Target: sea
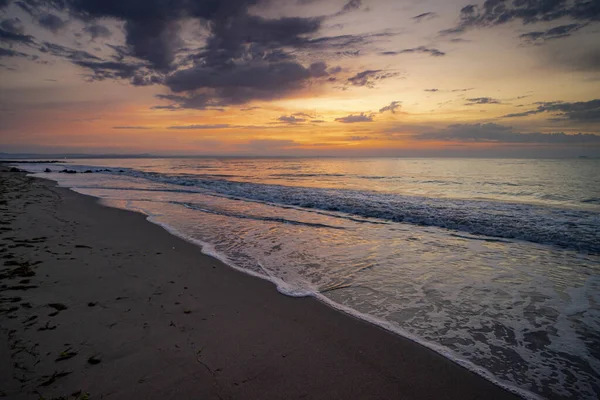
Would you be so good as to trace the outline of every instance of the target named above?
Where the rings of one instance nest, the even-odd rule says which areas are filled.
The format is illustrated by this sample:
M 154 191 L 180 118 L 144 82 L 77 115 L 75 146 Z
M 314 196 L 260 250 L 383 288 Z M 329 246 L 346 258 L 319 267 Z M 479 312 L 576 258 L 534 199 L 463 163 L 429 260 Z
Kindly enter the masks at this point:
M 101 199 L 102 204 L 145 214 L 148 220 L 193 243 L 231 267 L 272 282 L 282 296 L 312 296 L 326 304 L 415 341 L 525 398 L 592 399 L 600 398 L 600 159 L 273 158 L 124 158 L 118 159 L 72 159 L 63 164 L 17 164 L 37 176 L 57 181 L 59 185 Z M 59 173 L 66 168 L 79 173 Z

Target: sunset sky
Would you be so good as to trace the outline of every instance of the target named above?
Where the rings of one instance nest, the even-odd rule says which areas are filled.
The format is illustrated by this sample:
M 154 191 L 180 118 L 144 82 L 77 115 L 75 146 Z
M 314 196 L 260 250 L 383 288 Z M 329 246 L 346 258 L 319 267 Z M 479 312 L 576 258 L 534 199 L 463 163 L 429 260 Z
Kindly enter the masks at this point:
M 0 1 L 0 153 L 148 153 L 160 155 L 214 155 L 557 156 L 600 155 L 600 0 L 349 0 L 47 0 Z

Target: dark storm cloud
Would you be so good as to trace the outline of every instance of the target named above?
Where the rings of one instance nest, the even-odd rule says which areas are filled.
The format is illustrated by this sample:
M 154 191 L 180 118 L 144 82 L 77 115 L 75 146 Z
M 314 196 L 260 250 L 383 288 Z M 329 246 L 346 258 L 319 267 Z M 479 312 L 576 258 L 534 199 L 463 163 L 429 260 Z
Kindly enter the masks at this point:
M 91 74 L 87 75 L 88 79 L 99 81 L 107 79 L 130 79 L 130 83 L 135 86 L 144 86 L 162 83 L 162 78 L 149 71 L 141 64 L 136 64 L 113 61 L 102 61 L 76 60 L 72 62 L 79 66 L 90 70 Z
M 345 123 L 353 123 L 370 122 L 374 122 L 373 115 L 371 114 L 360 113 L 360 114 L 349 115 L 345 117 L 335 119 L 336 122 Z
M 291 92 L 301 89 L 306 81 L 312 77 L 310 70 L 295 62 L 271 63 L 256 63 L 225 68 L 212 68 L 199 65 L 195 67 L 175 72 L 166 79 L 166 84 L 174 93 L 187 92 L 199 90 L 207 90 L 207 94 L 216 100 L 216 104 L 222 105 L 241 104 L 254 99 L 268 100 L 283 97 Z
M 115 54 L 109 58 L 49 43 L 40 46 L 40 51 L 61 57 L 89 71 L 87 77 L 94 80 L 111 79 L 128 79 L 132 85 L 164 84 L 175 94 L 162 98 L 175 104 L 156 106 L 165 109 L 178 109 L 185 108 L 202 109 L 247 103 L 253 100 L 268 100 L 289 96 L 305 87 L 311 82 L 333 81 L 340 68 L 329 68 L 323 60 L 307 65 L 299 61 L 308 53 L 314 62 L 316 51 L 333 58 L 335 52 L 359 53 L 361 47 L 376 40 L 395 35 L 390 32 L 322 37 L 317 36 L 324 21 L 333 16 L 268 18 L 251 14 L 248 9 L 264 0 L 206 0 L 202 1 L 182 0 L 161 1 L 135 0 L 19 0 L 18 5 L 41 24 L 52 30 L 60 30 L 62 15 L 85 23 L 84 31 L 93 39 L 110 37 L 111 31 L 101 23 L 107 18 L 121 22 L 125 33 L 125 46 L 106 45 L 115 49 Z M 202 47 L 196 48 L 181 39 L 182 23 L 190 19 L 198 21 L 205 33 Z M 374 82 L 396 75 L 383 71 L 364 71 L 347 80 L 346 85 L 373 87 Z M 1 31 L 0 40 L 35 43 L 33 38 L 21 34 Z M 357 0 L 346 1 L 340 12 L 345 13 L 360 9 L 363 2 Z
M 21 20 L 18 18 L 7 18 L 9 19 L 5 19 L 0 22 L 0 28 L 10 33 L 17 34 L 23 34 L 24 32 L 24 27 Z
M 503 118 L 510 118 L 523 117 L 543 113 L 548 113 L 553 115 L 553 120 L 567 120 L 579 122 L 596 122 L 600 121 L 600 99 L 590 100 L 592 101 L 580 102 L 547 102 L 537 103 L 537 108 L 520 113 L 515 113 L 504 115 Z
M 431 88 L 433 89 L 424 89 L 425 92 L 437 92 L 440 90 L 436 88 Z
M 399 109 L 401 106 L 402 101 L 393 101 L 388 105 L 383 107 L 378 111 L 381 113 L 383 113 L 387 111 L 392 111 L 390 112 L 395 113 L 397 109 Z
M 360 72 L 351 77 L 347 79 L 348 83 L 353 86 L 366 87 L 372 88 L 375 84 L 378 81 L 386 79 L 393 77 L 397 75 L 396 73 L 388 72 L 381 70 L 367 70 Z
M 97 38 L 109 38 L 112 34 L 110 30 L 106 26 L 96 23 L 92 23 L 84 27 L 84 32 L 88 33 L 91 37 L 93 41 Z
M 235 60 L 264 60 L 265 56 L 275 51 L 281 52 L 280 47 L 285 46 L 297 47 L 302 46 L 307 46 L 309 42 L 302 36 L 317 32 L 321 27 L 322 18 L 300 18 L 294 17 L 290 18 L 268 19 L 257 16 L 246 15 L 234 18 L 233 23 L 216 21 L 212 26 L 212 34 L 208 39 L 206 45 L 195 57 L 209 67 L 225 67 L 233 64 Z
M 503 24 L 517 20 L 525 24 L 558 20 L 564 18 L 585 22 L 600 22 L 600 3 L 596 0 L 487 0 L 481 5 L 467 5 L 460 10 L 459 22 L 455 27 L 441 31 L 440 34 L 454 34 L 461 33 L 471 28 L 478 27 L 489 27 Z
M 413 17 L 411 18 L 417 22 L 420 22 L 424 20 L 429 20 L 437 17 L 438 15 L 434 12 L 426 12 Z
M 544 31 L 534 31 L 526 33 L 520 35 L 519 38 L 528 43 L 533 44 L 541 44 L 549 40 L 557 39 L 566 37 L 586 26 L 587 24 L 576 24 L 571 24 L 558 26 Z
M 71 48 L 53 43 L 48 42 L 44 42 L 39 48 L 39 52 L 52 54 L 53 56 L 65 58 L 73 62 L 78 61 L 90 60 L 101 61 L 100 58 L 86 51 Z
M 421 53 L 428 54 L 432 56 L 437 57 L 445 56 L 446 53 L 434 48 L 430 48 L 423 46 L 418 47 L 405 49 L 398 51 L 388 51 L 380 53 L 383 55 L 392 55 L 412 53 Z
M 180 0 L 166 1 L 124 0 L 51 0 L 47 1 L 33 0 L 22 0 L 19 5 L 33 15 L 39 10 L 46 10 L 52 8 L 62 11 L 67 11 L 72 15 L 84 20 L 91 21 L 100 18 L 113 18 L 125 22 L 126 42 L 131 48 L 132 54 L 137 57 L 150 62 L 156 70 L 166 71 L 172 68 L 176 52 L 182 43 L 179 35 L 180 26 L 179 21 L 185 18 L 199 18 L 207 22 L 213 34 L 211 38 L 231 39 L 231 31 L 235 31 L 241 25 L 239 21 L 250 17 L 247 12 L 248 7 L 257 3 L 257 0 L 199 1 Z
M 496 104 L 501 104 L 500 100 L 488 97 L 480 97 L 476 98 L 467 98 L 468 103 L 465 103 L 465 105 L 475 105 Z
M 21 33 L 17 33 L 6 30 L 4 28 L 0 28 L 0 41 L 2 42 L 14 44 L 20 44 L 33 45 L 35 42 L 33 36 L 29 35 L 25 35 Z
M 44 13 L 39 17 L 38 21 L 41 26 L 55 33 L 62 29 L 67 25 L 67 21 L 65 21 L 56 15 L 49 13 Z
M 515 132 L 512 127 L 505 126 L 493 123 L 489 123 L 483 124 L 478 123 L 474 124 L 457 124 L 451 125 L 444 129 L 438 131 L 419 134 L 414 137 L 423 140 L 436 140 L 466 142 L 489 142 L 512 143 L 546 143 L 569 144 L 600 143 L 600 135 L 588 134 L 581 134 L 569 135 L 561 132 L 545 134 L 546 133 L 523 133 Z
M 31 56 L 28 54 L 13 50 L 12 49 L 0 48 L 0 58 L 9 57 L 18 57 L 27 58 Z

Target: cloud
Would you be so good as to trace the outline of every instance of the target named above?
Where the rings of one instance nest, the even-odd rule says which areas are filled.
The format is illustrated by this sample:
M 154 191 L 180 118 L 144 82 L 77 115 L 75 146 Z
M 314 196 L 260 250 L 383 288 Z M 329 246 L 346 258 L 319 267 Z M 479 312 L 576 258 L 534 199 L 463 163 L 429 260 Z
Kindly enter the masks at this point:
M 251 100 L 269 100 L 283 97 L 301 89 L 308 80 L 313 76 L 310 70 L 295 62 L 268 63 L 256 62 L 250 64 L 235 66 L 228 68 L 212 68 L 201 65 L 176 72 L 167 77 L 165 83 L 175 93 L 198 91 L 202 91 L 201 95 L 209 97 L 214 105 L 222 105 L 243 104 Z
M 446 53 L 434 48 L 430 48 L 423 46 L 418 47 L 405 49 L 398 51 L 388 51 L 380 53 L 383 55 L 393 55 L 413 53 L 420 53 L 429 54 L 430 56 L 437 57 L 445 56 Z
M 24 27 L 21 20 L 20 19 L 15 17 L 16 18 L 8 18 L 1 21 L 0 22 L 0 28 L 5 31 L 8 32 L 15 34 L 23 34 L 24 32 Z
M 462 33 L 469 29 L 480 27 L 491 27 L 518 20 L 524 24 L 529 24 L 552 21 L 567 18 L 577 21 L 599 22 L 600 18 L 600 8 L 596 0 L 575 0 L 571 1 L 559 0 L 517 0 L 509 2 L 505 0 L 487 0 L 481 5 L 467 5 L 460 10 L 459 23 L 454 27 L 440 31 L 442 35 Z
M 475 105 L 496 104 L 502 104 L 500 100 L 488 97 L 480 97 L 476 98 L 467 98 L 468 103 L 465 103 L 465 105 Z
M 226 124 L 208 124 L 204 125 L 200 124 L 201 125 L 196 124 L 196 125 L 173 126 L 166 127 L 168 128 L 166 129 L 179 130 L 208 130 L 223 129 L 232 128 L 236 127 L 234 125 Z
M 89 60 L 100 61 L 102 59 L 86 51 L 74 49 L 69 47 L 64 46 L 48 42 L 43 42 L 39 48 L 39 52 L 52 54 L 53 56 L 65 58 L 71 61 L 78 61 Z
M 593 100 L 582 102 L 545 102 L 537 103 L 537 108 L 523 112 L 504 115 L 502 118 L 510 118 L 523 117 L 536 114 L 545 113 L 553 114 L 555 116 L 552 120 L 568 120 L 576 122 L 596 122 L 600 121 L 600 99 Z
M 580 134 L 569 135 L 561 132 L 555 133 L 523 133 L 515 132 L 512 127 L 491 123 L 482 124 L 478 123 L 474 124 L 459 124 L 449 125 L 447 128 L 432 132 L 417 134 L 415 138 L 423 140 L 436 140 L 466 142 L 487 142 L 510 143 L 528 143 L 583 144 L 589 143 L 600 144 L 600 135 L 588 134 L 578 133 Z
M 134 86 L 163 84 L 172 92 L 171 105 L 158 105 L 158 109 L 202 109 L 244 104 L 253 100 L 270 100 L 292 96 L 310 85 L 323 84 L 341 79 L 333 76 L 342 72 L 340 67 L 328 67 L 326 59 L 359 54 L 362 46 L 398 34 L 387 32 L 318 37 L 324 21 L 333 16 L 267 18 L 254 13 L 249 10 L 265 0 L 190 1 L 186 0 L 161 1 L 121 0 L 20 0 L 17 5 L 31 15 L 33 20 L 51 30 L 58 31 L 66 22 L 59 16 L 68 15 L 70 20 L 84 23 L 83 32 L 93 39 L 112 37 L 112 32 L 102 21 L 111 20 L 123 27 L 125 38 L 124 45 L 105 44 L 116 52 L 112 56 L 98 55 L 48 42 L 38 45 L 33 37 L 7 30 L 8 21 L 0 32 L 0 40 L 27 43 L 38 47 L 41 52 L 63 58 L 88 71 L 87 80 L 126 79 Z M 378 70 L 360 72 L 346 81 L 343 85 L 372 87 L 376 81 L 388 78 L 396 74 Z M 182 39 L 183 29 L 191 21 L 198 23 L 202 31 L 201 44 L 193 39 L 186 42 Z M 345 13 L 362 8 L 361 0 L 350 0 L 345 2 L 340 12 Z
M 400 108 L 402 102 L 400 101 L 393 101 L 388 105 L 383 107 L 378 111 L 381 113 L 383 113 L 387 111 L 391 111 L 394 115 L 396 111 L 396 110 Z
M 278 122 L 287 124 L 292 125 L 296 125 L 296 124 L 305 122 L 307 120 L 304 118 L 299 118 L 293 115 L 289 115 L 291 116 L 281 116 L 277 118 Z
M 362 4 L 362 0 L 348 0 L 346 4 L 345 4 L 340 12 L 341 13 L 347 13 L 356 10 L 360 8 Z
M 393 77 L 397 75 L 396 73 L 387 72 L 383 70 L 366 70 L 361 72 L 360 72 L 351 77 L 347 79 L 348 83 L 353 86 L 366 87 L 370 88 L 374 87 L 376 82 L 382 80 L 387 79 Z
M 360 113 L 360 114 L 349 115 L 345 117 L 340 118 L 336 118 L 335 121 L 342 123 L 353 123 L 370 122 L 374 122 L 373 115 L 371 114 Z
M 91 70 L 91 74 L 86 76 L 91 80 L 101 81 L 107 79 L 131 79 L 131 83 L 135 86 L 145 86 L 153 84 L 162 83 L 159 77 L 150 74 L 148 71 L 144 70 L 142 65 L 138 64 L 133 64 L 121 62 L 111 61 L 78 60 L 74 60 L 73 63 L 84 68 Z
M 10 31 L 3 28 L 5 27 L 0 27 L 0 42 L 14 43 L 19 44 L 34 45 L 35 43 L 34 37 L 30 35 L 25 35 L 16 31 Z
M 141 126 L 115 126 L 111 128 L 113 129 L 124 130 L 145 130 L 152 129 L 151 127 Z
M 440 90 L 436 88 L 432 88 L 430 89 L 424 89 L 424 91 L 429 92 L 437 92 Z
M 310 75 L 316 78 L 329 76 L 329 72 L 327 70 L 327 65 L 326 63 L 321 61 L 322 62 L 317 62 L 310 65 L 309 68 Z
M 311 119 L 309 118 L 316 118 L 314 117 L 316 116 L 312 115 L 302 112 L 297 112 L 291 115 L 303 118 Z
M 588 24 L 581 24 L 575 23 L 573 24 L 563 25 L 552 28 L 545 31 L 535 31 L 522 34 L 518 37 L 525 42 L 531 44 L 542 44 L 547 41 L 566 37 L 586 26 Z
M 96 23 L 93 23 L 86 25 L 83 30 L 91 36 L 92 40 L 94 40 L 97 38 L 107 38 L 111 37 L 112 33 L 111 33 L 110 29 L 103 25 Z
M 0 46 L 0 58 L 11 57 L 15 57 L 26 58 L 34 60 L 38 58 L 36 56 L 32 56 L 28 54 L 11 49 L 1 48 Z
M 67 25 L 67 21 L 62 20 L 61 18 L 56 15 L 49 13 L 44 13 L 39 17 L 38 21 L 41 26 L 55 33 L 56 33 Z
M 424 20 L 428 20 L 433 19 L 438 17 L 437 13 L 433 12 L 426 12 L 421 14 L 420 14 L 413 17 L 411 19 L 415 20 L 416 22 L 420 22 Z

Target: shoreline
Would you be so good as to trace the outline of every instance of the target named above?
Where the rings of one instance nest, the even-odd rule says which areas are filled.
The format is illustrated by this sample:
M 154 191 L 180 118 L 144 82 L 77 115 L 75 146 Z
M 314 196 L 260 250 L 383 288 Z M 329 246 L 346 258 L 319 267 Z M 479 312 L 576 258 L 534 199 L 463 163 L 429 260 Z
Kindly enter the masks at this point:
M 0 292 L 2 299 L 2 334 L 8 344 L 13 371 L 5 361 L 5 342 L 0 347 L 0 372 L 14 378 L 0 390 L 12 398 L 37 398 L 36 391 L 48 398 L 71 395 L 80 390 L 94 398 L 351 398 L 462 399 L 518 397 L 418 343 L 332 308 L 315 298 L 282 296 L 269 281 L 240 272 L 203 253 L 199 247 L 146 220 L 146 215 L 101 205 L 96 198 L 55 186 L 53 181 L 31 178 L 19 173 L 0 172 L 4 220 L 13 219 L 9 225 L 2 225 L 0 257 L 6 264 L 22 267 L 27 276 L 3 277 Z M 13 289 L 18 286 L 37 286 L 26 289 Z M 26 207 L 27 212 L 15 212 L 20 207 Z

